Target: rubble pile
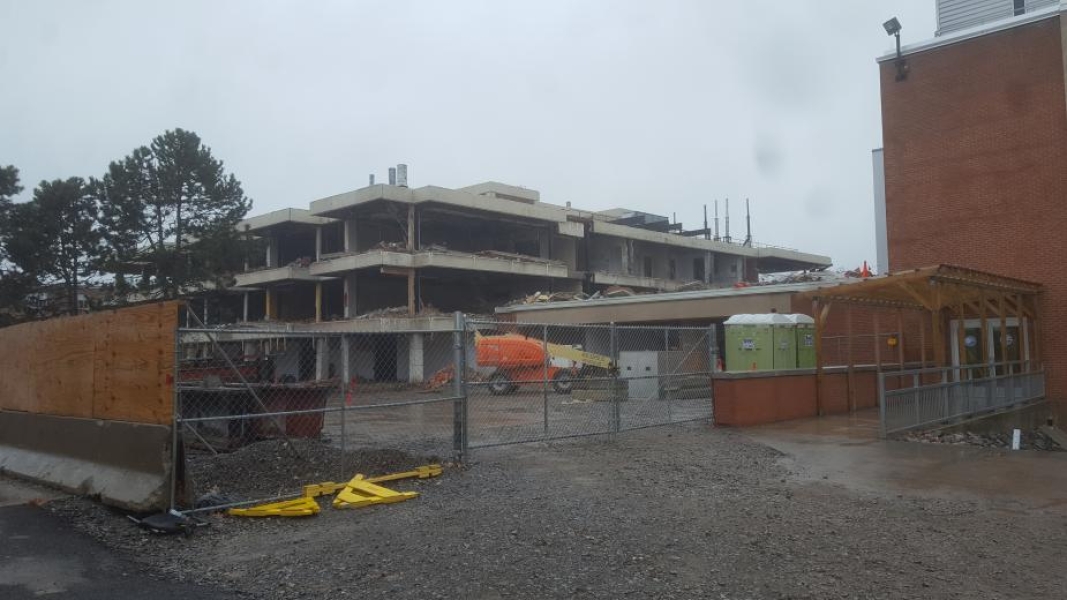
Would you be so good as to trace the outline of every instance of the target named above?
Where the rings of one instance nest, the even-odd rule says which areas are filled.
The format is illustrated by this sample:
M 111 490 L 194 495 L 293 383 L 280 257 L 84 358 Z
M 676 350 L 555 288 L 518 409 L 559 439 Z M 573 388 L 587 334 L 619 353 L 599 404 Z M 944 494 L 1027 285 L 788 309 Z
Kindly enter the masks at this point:
M 991 448 L 1011 448 L 1012 432 L 993 432 L 987 433 L 928 431 L 907 434 L 902 439 L 912 442 L 957 445 L 970 445 Z M 1020 449 L 1027 450 L 1060 451 L 1066 450 L 1040 430 L 1022 430 Z

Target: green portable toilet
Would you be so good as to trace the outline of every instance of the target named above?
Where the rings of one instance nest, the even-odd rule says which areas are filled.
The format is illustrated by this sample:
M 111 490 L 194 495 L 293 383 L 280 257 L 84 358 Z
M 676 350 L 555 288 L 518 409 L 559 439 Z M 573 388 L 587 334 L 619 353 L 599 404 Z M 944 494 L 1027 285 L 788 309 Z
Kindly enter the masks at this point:
M 797 343 L 795 323 L 789 316 L 776 313 L 765 315 L 773 331 L 773 369 L 778 370 L 793 369 L 797 368 Z
M 740 371 L 769 370 L 773 369 L 773 329 L 767 315 L 757 315 L 743 314 L 730 317 L 724 323 L 726 343 L 726 370 L 735 372 Z
M 806 369 L 812 369 L 816 367 L 815 338 L 814 318 L 803 314 L 794 314 L 792 315 L 786 315 L 795 323 L 796 331 L 796 340 L 797 368 Z

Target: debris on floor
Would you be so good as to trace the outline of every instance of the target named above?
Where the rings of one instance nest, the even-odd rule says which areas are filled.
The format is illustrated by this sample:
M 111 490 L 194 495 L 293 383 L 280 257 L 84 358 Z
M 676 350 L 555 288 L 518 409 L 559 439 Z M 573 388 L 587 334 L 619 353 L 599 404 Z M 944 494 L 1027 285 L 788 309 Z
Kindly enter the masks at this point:
M 1011 448 L 1012 438 L 1012 431 L 988 433 L 962 432 L 927 431 L 907 434 L 903 437 L 904 441 L 927 443 L 962 445 L 971 445 L 990 448 Z M 1027 450 L 1060 451 L 1066 450 L 1040 429 L 1022 430 L 1020 449 Z

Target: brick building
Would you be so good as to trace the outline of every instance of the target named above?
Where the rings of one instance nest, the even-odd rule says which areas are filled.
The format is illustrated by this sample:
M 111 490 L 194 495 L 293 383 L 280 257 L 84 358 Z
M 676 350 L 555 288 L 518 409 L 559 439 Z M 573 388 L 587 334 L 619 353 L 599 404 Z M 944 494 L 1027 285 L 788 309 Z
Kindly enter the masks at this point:
M 885 232 L 891 272 L 941 263 L 954 264 L 1042 283 L 1046 288 L 1038 304 L 1042 330 L 1034 351 L 1047 368 L 1048 394 L 1063 416 L 1067 389 L 1067 279 L 1060 270 L 1060 260 L 1067 255 L 1067 102 L 1064 54 L 1067 50 L 1067 15 L 1058 2 L 940 0 L 938 36 L 879 58 L 884 154 Z

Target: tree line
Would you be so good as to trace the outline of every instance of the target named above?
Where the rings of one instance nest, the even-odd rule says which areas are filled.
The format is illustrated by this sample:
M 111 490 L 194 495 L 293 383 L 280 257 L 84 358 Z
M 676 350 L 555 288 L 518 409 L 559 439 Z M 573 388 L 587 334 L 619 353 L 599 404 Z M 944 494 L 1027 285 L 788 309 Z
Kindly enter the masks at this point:
M 120 301 L 135 292 L 144 298 L 170 299 L 194 292 L 225 287 L 231 274 L 241 269 L 248 252 L 247 241 L 236 229 L 252 205 L 239 183 L 194 132 L 176 128 L 154 138 L 149 145 L 136 148 L 125 158 L 111 162 L 103 176 L 90 178 L 72 177 L 39 182 L 28 202 L 15 203 L 13 198 L 23 190 L 16 166 L 0 167 L 0 306 L 9 322 L 23 314 L 26 297 L 45 286 L 62 290 L 62 309 L 75 314 L 79 292 L 88 284 L 106 282 Z

